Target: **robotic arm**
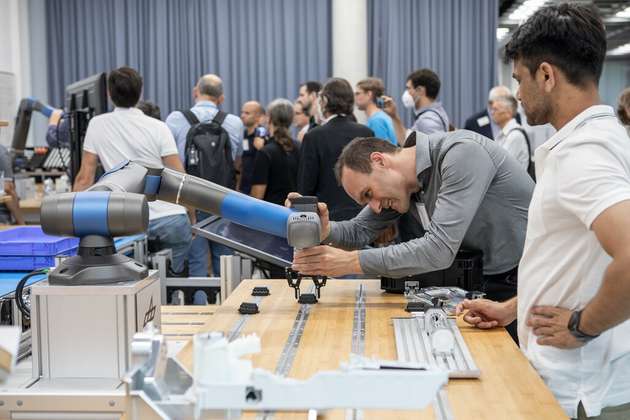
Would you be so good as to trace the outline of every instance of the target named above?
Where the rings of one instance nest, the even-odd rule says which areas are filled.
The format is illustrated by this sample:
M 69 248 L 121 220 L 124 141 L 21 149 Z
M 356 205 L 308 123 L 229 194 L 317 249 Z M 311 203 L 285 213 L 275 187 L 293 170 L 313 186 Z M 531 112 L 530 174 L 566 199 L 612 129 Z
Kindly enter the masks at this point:
M 294 204 L 295 208 L 291 209 L 253 198 L 202 179 L 166 168 L 127 161 L 102 176 L 100 180 L 85 192 L 58 194 L 44 198 L 41 209 L 41 221 L 44 232 L 54 235 L 77 236 L 81 238 L 78 256 L 67 259 L 65 263 L 49 274 L 49 281 L 54 284 L 99 284 L 138 279 L 147 272 L 139 272 L 131 261 L 119 261 L 124 256 L 114 255 L 111 242 L 111 237 L 143 233 L 148 227 L 148 201 L 161 200 L 196 208 L 221 217 L 255 230 L 287 238 L 289 245 L 299 249 L 320 244 L 320 223 L 315 199 L 309 208 L 308 197 Z M 287 273 L 290 285 L 297 289 L 295 273 Z M 128 276 L 124 276 L 120 270 L 127 265 Z M 116 257 L 116 261 L 105 261 L 104 257 Z M 105 278 L 109 269 L 112 278 Z M 100 274 L 95 274 L 95 263 Z
M 15 152 L 22 152 L 25 148 L 30 125 L 31 118 L 34 111 L 38 112 L 49 118 L 54 111 L 54 108 L 32 97 L 22 99 L 18 108 L 12 142 L 12 150 Z

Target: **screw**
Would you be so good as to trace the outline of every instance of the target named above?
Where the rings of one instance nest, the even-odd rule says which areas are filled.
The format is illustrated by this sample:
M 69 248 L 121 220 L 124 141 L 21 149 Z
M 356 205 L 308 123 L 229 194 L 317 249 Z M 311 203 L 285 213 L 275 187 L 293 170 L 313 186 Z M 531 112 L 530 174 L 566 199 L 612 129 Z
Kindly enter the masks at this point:
M 17 401 L 17 406 L 21 407 L 23 404 L 24 403 L 20 400 Z
M 108 401 L 110 402 L 108 403 L 110 407 L 114 407 L 115 405 L 115 401 L 111 400 L 112 401 Z

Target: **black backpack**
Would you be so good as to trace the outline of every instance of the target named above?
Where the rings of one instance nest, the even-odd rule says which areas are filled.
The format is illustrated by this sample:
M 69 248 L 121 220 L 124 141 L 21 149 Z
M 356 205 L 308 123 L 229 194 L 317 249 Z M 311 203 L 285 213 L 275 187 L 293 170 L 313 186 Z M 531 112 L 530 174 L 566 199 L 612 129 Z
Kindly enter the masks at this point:
M 236 187 L 236 173 L 231 151 L 231 144 L 229 135 L 222 125 L 227 115 L 220 110 L 211 121 L 202 123 L 191 110 L 183 110 L 182 113 L 191 126 L 186 136 L 185 153 L 185 169 L 187 173 L 231 189 Z
M 529 138 L 526 132 L 523 128 L 518 127 L 511 130 L 506 134 L 508 135 L 514 131 L 520 131 L 524 136 L 527 144 L 528 156 L 528 161 L 529 163 L 527 168 L 527 172 L 534 181 L 535 183 L 536 181 L 535 170 L 535 165 L 533 161 L 532 162 L 532 157 L 531 146 Z

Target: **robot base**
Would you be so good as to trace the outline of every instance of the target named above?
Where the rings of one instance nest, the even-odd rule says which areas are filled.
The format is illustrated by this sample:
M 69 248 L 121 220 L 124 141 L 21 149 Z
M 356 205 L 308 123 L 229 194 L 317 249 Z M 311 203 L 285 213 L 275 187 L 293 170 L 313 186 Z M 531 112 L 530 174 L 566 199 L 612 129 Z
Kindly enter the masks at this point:
M 77 285 L 97 285 L 136 281 L 140 280 L 148 276 L 148 271 L 147 267 L 126 256 L 116 253 L 112 238 L 108 238 L 95 235 L 90 235 L 81 238 L 78 255 L 69 258 L 63 261 L 56 269 L 49 273 L 48 280 L 49 284 L 70 286 Z

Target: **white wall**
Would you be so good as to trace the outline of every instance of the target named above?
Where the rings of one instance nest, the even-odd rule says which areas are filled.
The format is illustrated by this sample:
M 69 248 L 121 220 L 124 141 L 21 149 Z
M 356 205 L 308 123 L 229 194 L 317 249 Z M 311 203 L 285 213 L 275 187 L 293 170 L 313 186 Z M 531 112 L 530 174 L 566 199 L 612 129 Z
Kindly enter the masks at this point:
M 332 0 L 332 48 L 333 76 L 347 79 L 354 88 L 357 82 L 368 76 L 367 31 L 367 0 Z M 360 121 L 367 121 L 364 113 L 357 110 L 355 114 Z
M 24 70 L 28 65 L 23 58 L 24 45 L 23 34 L 20 28 L 25 3 L 18 0 L 0 0 L 0 20 L 0 71 L 12 74 L 13 78 L 3 75 L 3 85 L 0 94 L 1 107 L 0 118 L 11 122 L 11 126 L 0 129 L 0 142 L 5 145 L 9 145 L 13 129 L 14 110 L 11 114 L 11 109 L 15 110 L 23 92 L 28 89 L 27 83 L 29 78 L 22 78 Z
M 6 72 L 14 75 L 14 83 L 11 88 L 12 94 L 7 97 L 7 89 L 0 90 L 0 119 L 10 120 L 11 127 L 0 129 L 0 143 L 8 146 L 11 141 L 14 120 L 19 102 L 24 97 L 33 96 L 45 102 L 47 101 L 45 22 L 45 0 L 0 0 L 0 67 L 0 72 Z M 47 121 L 42 115 L 34 115 L 27 145 L 45 145 L 45 133 Z
M 630 86 L 630 58 L 624 59 L 605 60 L 603 69 L 599 89 L 601 97 L 603 103 L 610 105 L 617 108 L 617 104 L 618 98 L 622 90 Z

